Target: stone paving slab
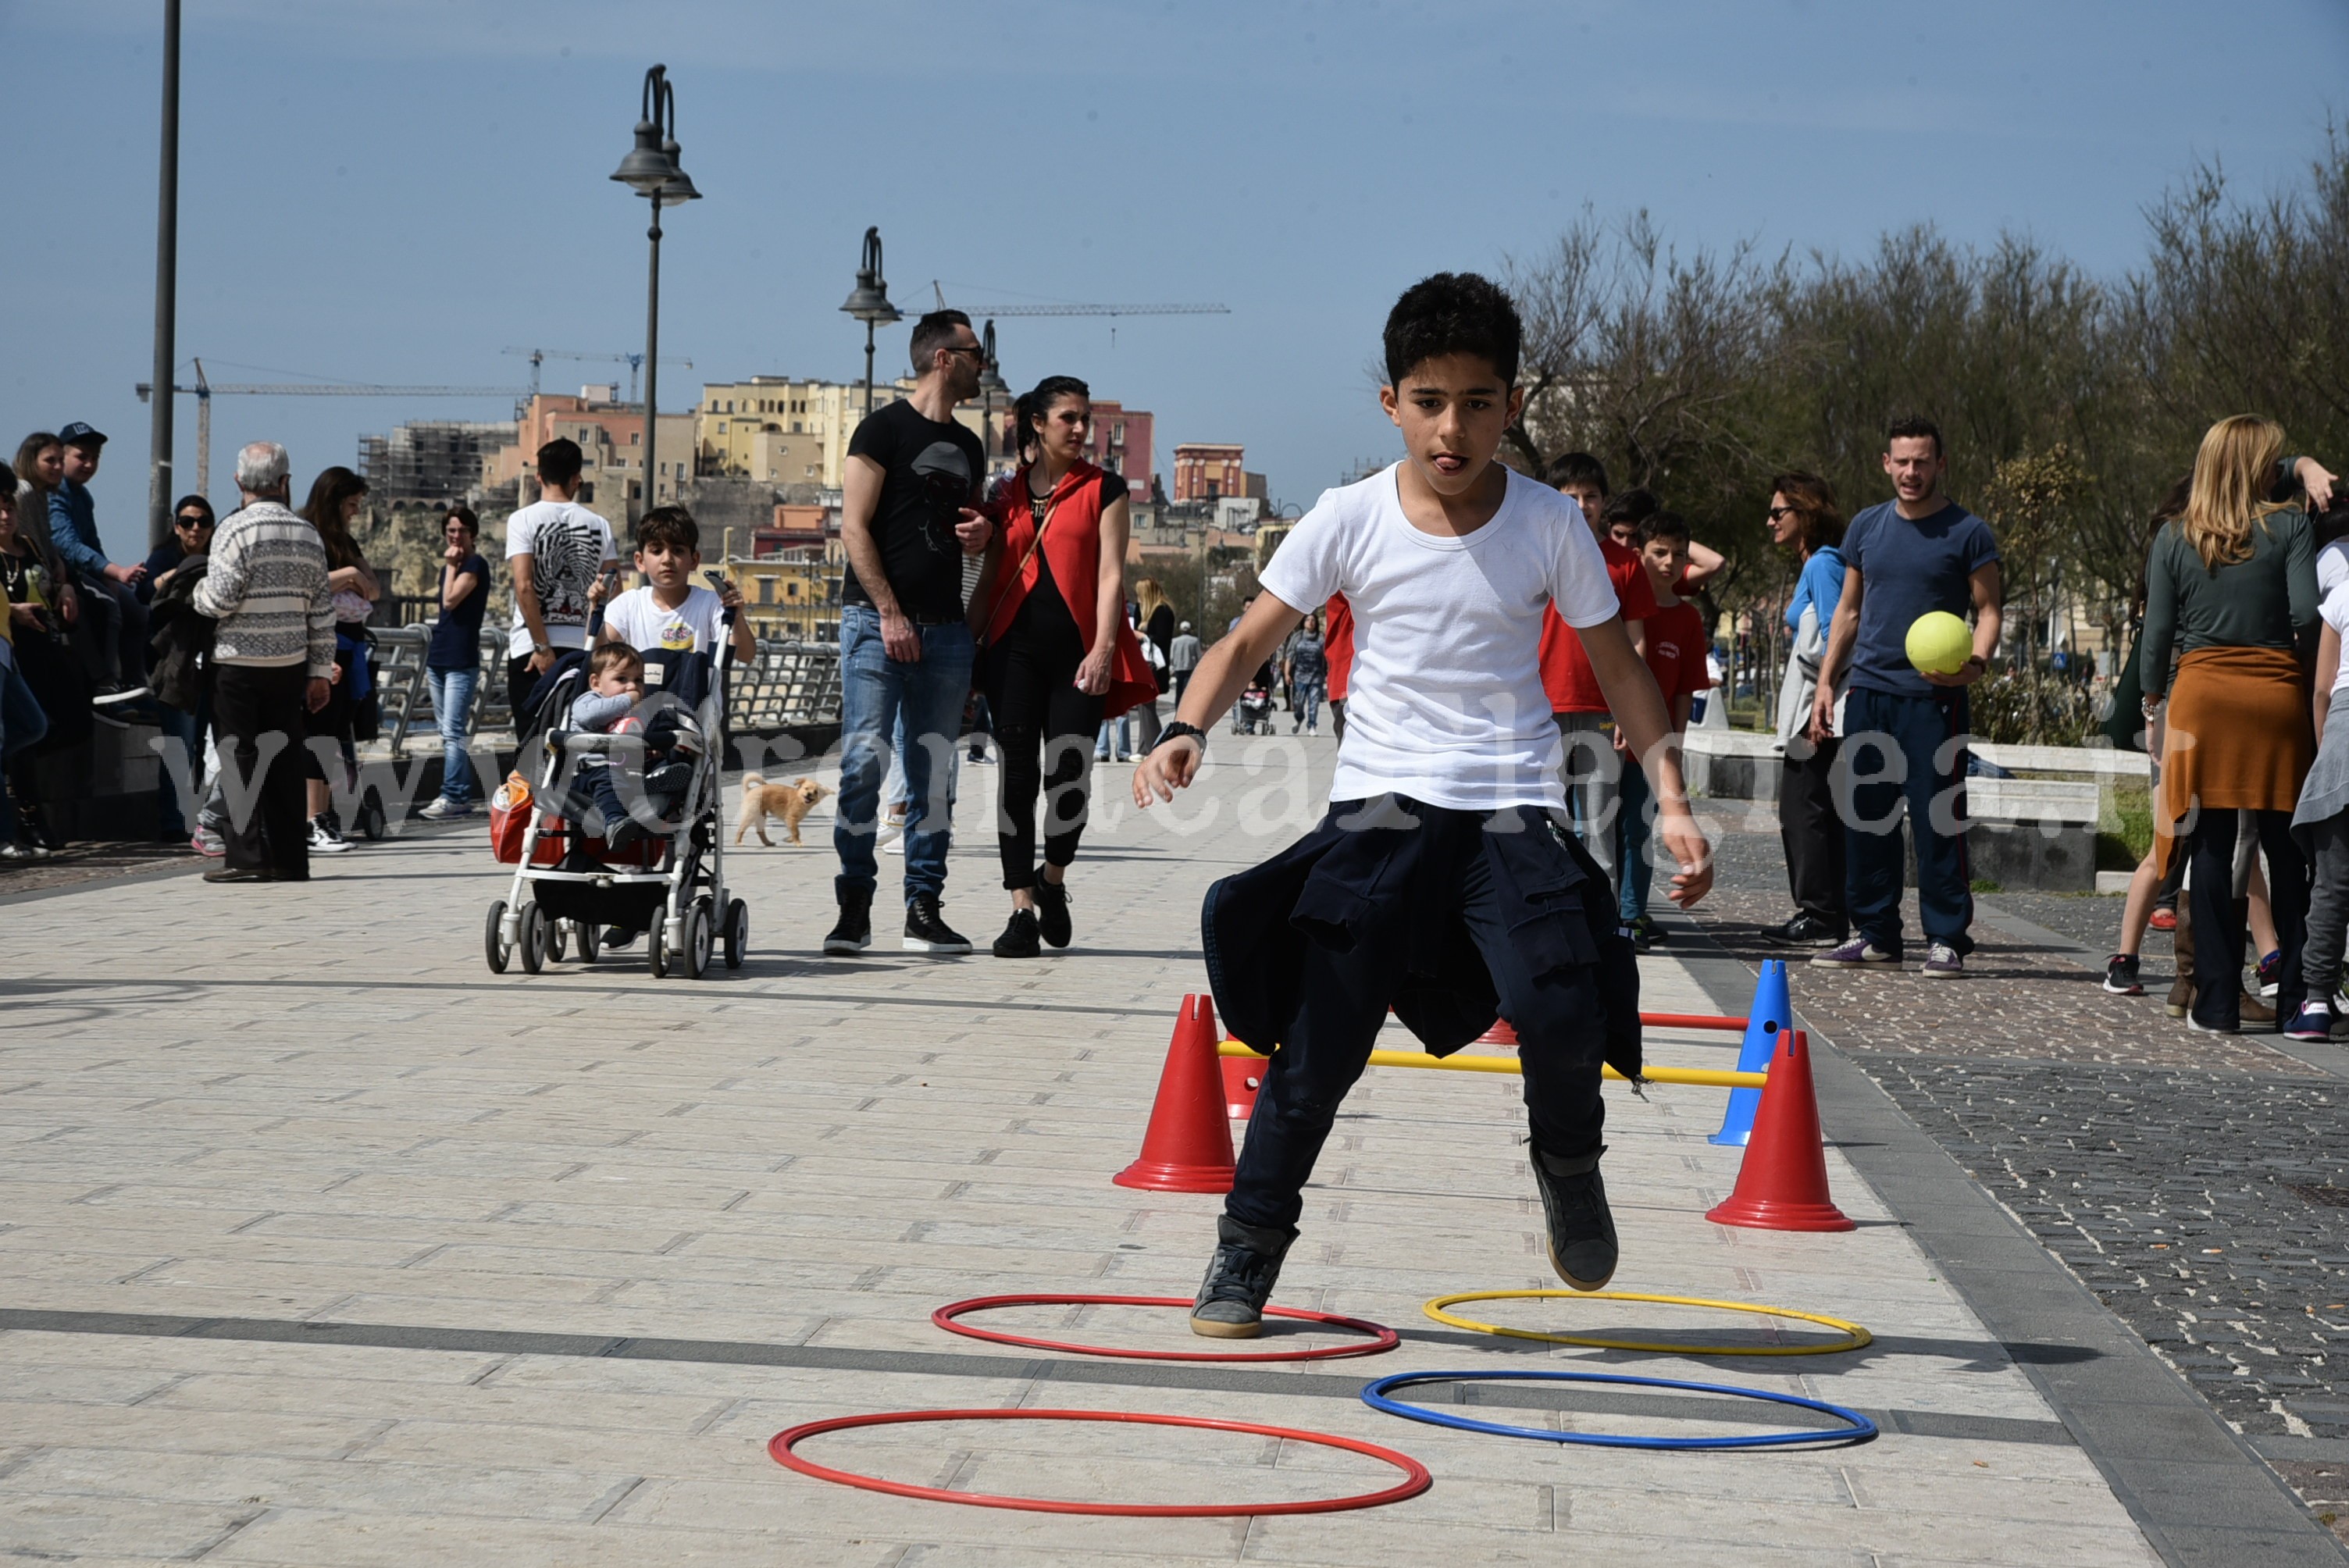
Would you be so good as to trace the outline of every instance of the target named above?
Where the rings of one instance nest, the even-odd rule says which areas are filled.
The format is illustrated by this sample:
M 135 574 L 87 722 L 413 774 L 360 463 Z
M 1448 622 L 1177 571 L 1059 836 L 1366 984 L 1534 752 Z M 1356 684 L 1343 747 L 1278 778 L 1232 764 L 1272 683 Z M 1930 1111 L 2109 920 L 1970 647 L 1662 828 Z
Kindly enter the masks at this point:
M 60 1314 L 50 1327 L 0 1330 L 0 1549 L 88 1561 L 354 1563 L 1279 1562 L 1555 1561 L 1562 1551 L 1616 1563 L 2120 1563 L 2158 1559 L 2044 1398 L 1835 1149 L 1829 1176 L 1858 1231 L 1820 1237 L 1723 1229 L 1702 1219 L 1734 1182 L 1738 1152 L 1710 1146 L 1720 1091 L 1611 1087 L 1609 1174 L 1627 1250 L 1619 1287 L 1771 1302 L 1861 1318 L 1879 1337 L 1867 1352 L 1771 1359 L 1567 1350 L 1440 1328 L 1418 1306 L 1444 1290 L 1547 1286 L 1514 1080 L 1430 1072 L 1368 1074 L 1324 1157 L 1279 1299 L 1392 1323 L 1406 1335 L 1394 1354 L 1194 1382 L 1163 1363 L 1092 1363 L 1055 1377 L 1051 1356 L 943 1335 L 926 1315 L 949 1298 L 1021 1288 L 1187 1295 L 1204 1262 L 1216 1200 L 1111 1187 L 1139 1142 L 1177 1002 L 1202 985 L 1195 921 L 1200 892 L 1299 829 L 1309 791 L 1272 747 L 1230 747 L 1174 825 L 1109 810 L 1075 875 L 1078 947 L 1033 965 L 814 953 L 830 916 L 828 836 L 730 860 L 752 912 L 753 958 L 740 974 L 654 983 L 636 951 L 538 976 L 487 975 L 478 951 L 482 909 L 504 890 L 475 821 L 335 859 L 305 888 L 212 888 L 191 878 L 85 889 L 37 905 L 46 934 L 0 990 L 0 1310 Z M 1067 1518 L 955 1508 L 826 1486 L 774 1467 L 762 1444 L 780 1427 L 825 1414 L 927 1406 L 1020 1406 L 1207 1414 L 1364 1437 L 1419 1457 L 1438 1477 L 1423 1499 L 1366 1514 L 1174 1522 Z M 1588 1367 L 1800 1392 L 1883 1412 L 1895 1425 L 1872 1445 L 1763 1456 L 1558 1449 L 1394 1420 L 1350 1397 L 1378 1373 Z M 1091 1427 L 1017 1434 L 942 1427 L 823 1442 L 920 1478 L 1102 1495 L 1318 1495 L 1377 1476 L 1356 1459 L 1253 1438 Z M 1727 1429 L 1713 1403 L 1505 1405 L 1484 1385 L 1424 1395 L 1491 1406 L 1505 1419 L 1657 1432 Z M 1526 1305 L 1506 1322 L 1768 1339 L 1808 1331 L 1589 1302 Z M 984 943 L 999 919 L 991 844 L 970 838 L 954 858 L 947 914 Z M 1004 1321 L 1190 1350 L 1176 1312 L 1005 1316 Z M 661 1342 L 674 1359 L 463 1348 L 497 1333 Z M 1713 1011 L 1686 969 L 1662 952 L 1642 964 L 1651 1008 Z M 1723 1066 L 1734 1038 L 1659 1031 L 1653 1059 Z M 305 1323 L 415 1334 L 413 1347 L 301 1342 Z M 268 1326 L 275 1340 L 191 1336 L 191 1318 Z M 972 769 L 959 818 L 983 821 L 988 769 Z M 727 1346 L 767 1346 L 796 1364 L 749 1365 Z M 1227 829 L 1288 816 L 1266 838 Z

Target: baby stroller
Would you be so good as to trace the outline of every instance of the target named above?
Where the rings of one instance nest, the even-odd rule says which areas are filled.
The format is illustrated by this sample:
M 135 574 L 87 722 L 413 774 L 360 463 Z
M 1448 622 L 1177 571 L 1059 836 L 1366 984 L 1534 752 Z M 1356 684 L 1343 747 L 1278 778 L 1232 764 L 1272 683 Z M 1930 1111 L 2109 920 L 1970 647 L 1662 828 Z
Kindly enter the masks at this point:
M 492 807 L 492 840 L 498 860 L 516 866 L 510 894 L 490 905 L 484 938 L 489 968 L 502 975 L 514 957 L 533 975 L 574 950 L 583 964 L 597 961 L 603 926 L 644 932 L 649 971 L 658 979 L 677 969 L 698 980 L 719 951 L 728 968 L 741 967 L 749 936 L 747 907 L 725 884 L 720 822 L 726 684 L 731 663 L 730 611 L 715 655 L 687 650 L 644 651 L 647 719 L 641 733 L 605 734 L 566 731 L 561 719 L 585 686 L 587 653 L 569 653 L 541 678 L 517 720 L 517 770 Z M 589 830 L 596 813 L 578 775 L 581 761 L 591 757 L 614 770 L 626 816 L 599 837 Z
M 1235 733 L 1245 735 L 1273 732 L 1273 698 L 1268 685 L 1261 680 L 1251 680 L 1232 709 L 1232 726 Z

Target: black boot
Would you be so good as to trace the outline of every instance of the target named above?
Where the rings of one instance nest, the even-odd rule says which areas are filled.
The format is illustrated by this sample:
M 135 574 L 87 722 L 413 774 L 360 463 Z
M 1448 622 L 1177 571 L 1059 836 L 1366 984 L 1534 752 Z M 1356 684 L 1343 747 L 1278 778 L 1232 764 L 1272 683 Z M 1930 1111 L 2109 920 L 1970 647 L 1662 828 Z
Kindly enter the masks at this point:
M 1578 1291 L 1596 1291 L 1603 1288 L 1615 1271 L 1619 1257 L 1618 1238 L 1598 1167 L 1606 1147 L 1602 1145 L 1584 1155 L 1565 1160 L 1529 1148 L 1532 1166 L 1545 1210 L 1549 1259 L 1562 1281 Z
M 1069 908 L 1071 900 L 1064 883 L 1049 881 L 1040 868 L 1034 882 L 1035 910 L 1039 931 L 1043 941 L 1057 950 L 1067 948 L 1072 937 L 1072 924 Z
M 1297 1233 L 1293 1228 L 1285 1230 L 1250 1226 L 1224 1214 L 1218 1218 L 1218 1245 L 1196 1297 L 1190 1321 L 1195 1334 L 1209 1337 L 1248 1338 L 1260 1335 L 1263 1310 L 1277 1283 L 1283 1258 Z
M 870 945 L 872 890 L 843 890 L 837 894 L 841 914 L 833 929 L 823 940 L 823 952 L 829 955 L 854 955 Z

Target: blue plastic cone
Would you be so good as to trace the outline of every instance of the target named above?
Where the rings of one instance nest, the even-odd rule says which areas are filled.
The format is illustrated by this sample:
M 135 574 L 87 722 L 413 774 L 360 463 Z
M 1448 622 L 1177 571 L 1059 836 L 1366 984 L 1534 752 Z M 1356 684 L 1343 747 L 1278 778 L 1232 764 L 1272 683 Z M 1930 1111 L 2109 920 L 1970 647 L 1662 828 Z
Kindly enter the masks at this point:
M 1764 960 L 1748 1016 L 1737 1066 L 1740 1072 L 1767 1072 L 1775 1051 L 1779 1031 L 1792 1027 L 1793 1020 L 1785 961 Z M 1744 1147 L 1749 1140 L 1763 1090 L 1742 1088 L 1732 1089 L 1722 1128 L 1708 1140 L 1712 1144 Z

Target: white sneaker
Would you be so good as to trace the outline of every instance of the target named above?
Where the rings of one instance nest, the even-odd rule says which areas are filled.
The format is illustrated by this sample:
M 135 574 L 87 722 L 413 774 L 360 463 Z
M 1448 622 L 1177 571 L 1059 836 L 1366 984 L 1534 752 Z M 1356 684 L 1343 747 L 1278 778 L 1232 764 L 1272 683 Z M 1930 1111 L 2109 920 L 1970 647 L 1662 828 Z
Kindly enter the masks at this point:
M 327 854 L 347 852 L 352 847 L 348 841 L 343 838 L 325 818 L 312 818 L 310 824 L 308 846 L 311 854 L 324 853 Z
M 419 810 L 418 814 L 425 820 L 439 820 L 463 818 L 472 814 L 473 808 L 470 801 L 453 802 L 443 797 L 437 797 Z
M 902 818 L 885 816 L 876 832 L 876 848 L 886 849 L 901 841 L 904 833 L 904 822 Z M 902 853 L 902 848 L 895 851 Z
M 190 838 L 190 847 L 201 855 L 210 858 L 223 858 L 225 851 L 224 840 L 216 830 L 199 825 Z
M 902 856 L 906 852 L 905 836 L 901 831 L 882 846 L 883 851 L 889 854 Z

